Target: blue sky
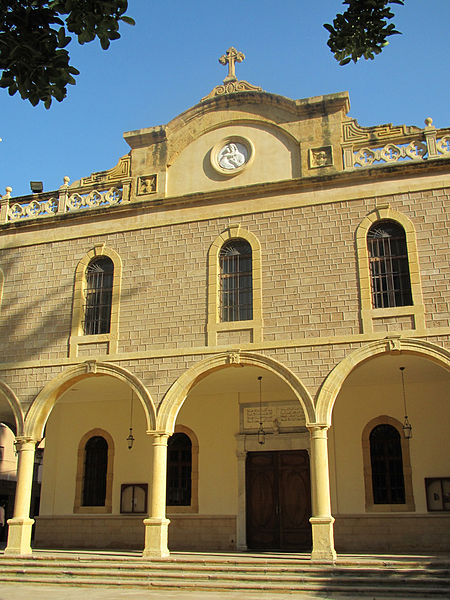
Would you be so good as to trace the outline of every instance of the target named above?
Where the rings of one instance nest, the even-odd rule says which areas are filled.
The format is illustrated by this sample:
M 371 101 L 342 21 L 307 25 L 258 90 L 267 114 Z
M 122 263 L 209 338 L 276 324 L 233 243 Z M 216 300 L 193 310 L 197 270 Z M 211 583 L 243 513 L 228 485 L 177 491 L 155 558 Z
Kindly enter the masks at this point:
M 430 115 L 437 127 L 450 126 L 449 102 L 450 0 L 407 0 L 404 7 L 393 5 L 396 25 L 404 35 L 392 36 L 390 44 L 374 61 L 362 61 L 341 68 L 326 47 L 327 33 L 321 24 L 331 22 L 337 12 L 344 10 L 341 0 L 278 0 L 228 0 L 220 2 L 201 0 L 181 1 L 130 0 L 128 14 L 136 19 L 136 26 L 121 25 L 122 39 L 113 42 L 108 51 L 102 51 L 97 41 L 80 47 L 74 40 L 68 47 L 74 65 L 81 71 L 76 86 L 69 86 L 68 97 L 61 103 L 54 102 L 50 110 L 32 106 L 17 95 L 13 97 L 0 90 L 0 195 L 9 184 L 15 196 L 29 193 L 29 180 L 43 180 L 45 190 L 57 190 L 66 174 L 74 181 L 93 172 L 110 168 L 130 150 L 122 137 L 122 132 L 166 123 L 197 102 L 225 77 L 227 69 L 219 64 L 218 58 L 232 45 L 246 54 L 245 62 L 237 66 L 237 76 L 269 91 L 296 99 L 348 90 L 351 103 L 350 115 L 365 126 L 388 123 L 423 126 L 424 119 Z

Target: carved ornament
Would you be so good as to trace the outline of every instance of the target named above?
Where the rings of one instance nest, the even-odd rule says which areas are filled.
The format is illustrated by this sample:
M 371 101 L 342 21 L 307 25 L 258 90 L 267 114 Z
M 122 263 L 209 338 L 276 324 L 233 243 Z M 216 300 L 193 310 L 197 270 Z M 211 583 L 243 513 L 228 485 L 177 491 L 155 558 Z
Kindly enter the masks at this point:
M 227 355 L 227 361 L 229 364 L 233 364 L 238 365 L 241 363 L 241 358 L 239 352 L 229 352 Z
M 396 126 L 388 124 L 371 127 L 363 127 L 358 124 L 355 118 L 350 121 L 343 123 L 343 142 L 357 142 L 372 141 L 380 139 L 393 138 L 399 138 L 416 134 L 421 131 L 418 127 L 404 125 Z
M 331 166 L 333 163 L 332 146 L 325 146 L 323 147 L 310 149 L 309 153 L 310 163 L 310 168 L 318 168 L 327 166 Z
M 104 183 L 119 181 L 126 177 L 130 177 L 131 155 L 127 155 L 120 158 L 116 166 L 108 170 L 92 173 L 90 176 L 82 178 L 78 183 L 78 185 L 82 186 L 91 184 Z
M 251 141 L 241 136 L 230 136 L 219 141 L 213 148 L 210 153 L 212 166 L 219 174 L 227 176 L 233 176 L 239 173 L 250 164 L 254 156 L 254 147 Z
M 208 100 L 217 96 L 242 92 L 263 92 L 262 88 L 258 86 L 255 86 L 244 80 L 238 81 L 233 81 L 226 83 L 221 84 L 216 86 L 209 94 L 201 99 L 201 102 Z
M 143 176 L 138 177 L 137 188 L 137 195 L 143 195 L 157 192 L 157 177 L 156 173 L 151 175 Z
M 401 350 L 401 343 L 399 335 L 398 337 L 392 337 L 386 338 L 386 350 L 389 352 L 400 352 Z
M 86 373 L 93 373 L 93 374 L 97 373 L 97 364 L 96 360 L 89 360 L 84 362 Z

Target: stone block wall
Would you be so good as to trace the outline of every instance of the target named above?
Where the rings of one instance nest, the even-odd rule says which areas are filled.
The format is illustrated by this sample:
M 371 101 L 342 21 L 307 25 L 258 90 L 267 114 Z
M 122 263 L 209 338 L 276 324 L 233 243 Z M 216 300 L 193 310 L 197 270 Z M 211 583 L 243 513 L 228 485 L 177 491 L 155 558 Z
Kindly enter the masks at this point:
M 123 264 L 118 353 L 153 352 L 165 349 L 186 349 L 205 346 L 208 277 L 207 255 L 210 245 L 227 226 L 238 223 L 256 235 L 261 244 L 262 250 L 264 342 L 352 335 L 360 333 L 359 310 L 359 285 L 354 237 L 356 229 L 366 214 L 375 208 L 379 199 L 370 198 L 287 209 L 271 210 L 225 218 L 207 219 L 92 237 L 82 237 L 82 224 L 77 239 L 50 241 L 44 230 L 41 245 L 1 250 L 0 263 L 5 276 L 0 331 L 4 362 L 59 360 L 67 357 L 71 323 L 74 275 L 77 264 L 95 245 L 104 243 L 120 254 Z M 416 227 L 427 328 L 449 326 L 450 313 L 447 286 L 449 268 L 445 251 L 449 222 L 445 215 L 445 191 L 432 190 L 419 193 L 403 194 L 381 199 L 411 219 Z M 376 327 L 380 333 L 408 329 L 411 322 L 404 319 L 399 323 L 385 320 Z M 250 343 L 247 330 L 240 339 L 238 331 L 219 340 L 224 345 Z M 83 347 L 81 359 L 102 353 L 104 346 Z

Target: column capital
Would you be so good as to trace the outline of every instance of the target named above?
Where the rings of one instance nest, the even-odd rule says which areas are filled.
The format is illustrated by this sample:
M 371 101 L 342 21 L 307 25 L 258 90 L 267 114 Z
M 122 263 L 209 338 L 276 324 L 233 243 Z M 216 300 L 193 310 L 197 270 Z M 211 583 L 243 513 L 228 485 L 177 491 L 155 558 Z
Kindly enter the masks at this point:
M 36 445 L 40 440 L 31 437 L 25 436 L 16 436 L 14 444 L 18 453 L 25 450 L 35 450 Z
M 147 430 L 146 434 L 153 438 L 152 442 L 154 446 L 155 445 L 167 445 L 168 439 L 173 434 L 172 432 Z
M 308 429 L 310 433 L 311 437 L 318 438 L 326 438 L 327 436 L 328 429 L 330 428 L 330 425 L 326 423 L 307 423 L 306 426 Z

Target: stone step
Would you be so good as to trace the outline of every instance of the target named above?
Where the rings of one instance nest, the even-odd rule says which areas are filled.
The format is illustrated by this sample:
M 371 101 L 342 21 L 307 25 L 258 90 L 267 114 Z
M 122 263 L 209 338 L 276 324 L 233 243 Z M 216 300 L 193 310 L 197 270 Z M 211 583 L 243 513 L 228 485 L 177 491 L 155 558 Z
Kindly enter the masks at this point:
M 272 579 L 278 577 L 283 578 L 290 577 L 294 579 L 324 577 L 362 579 L 376 579 L 380 578 L 384 579 L 388 576 L 393 579 L 400 579 L 404 580 L 413 579 L 419 581 L 425 578 L 428 580 L 433 577 L 437 579 L 450 579 L 450 573 L 445 570 L 405 570 L 401 571 L 381 569 L 374 570 L 366 569 L 351 569 L 345 568 L 321 569 L 317 567 L 309 570 L 277 569 L 223 569 L 203 567 L 186 569 L 177 569 L 172 566 L 169 570 L 150 566 L 133 568 L 129 565 L 116 566 L 106 565 L 101 569 L 97 565 L 64 563 L 58 564 L 29 565 L 7 564 L 1 561 L 2 573 L 20 573 L 24 574 L 41 573 L 70 573 L 74 575 L 81 574 L 100 574 L 106 572 L 110 575 L 115 574 L 122 576 L 129 575 L 139 577 L 161 576 L 168 577 L 220 577 L 229 578 L 234 577 L 249 578 L 264 577 Z
M 71 556 L 51 555 L 38 555 L 23 558 L 0 555 L 1 564 L 21 564 L 25 565 L 45 563 L 74 564 L 93 564 L 108 567 L 112 565 L 122 565 L 129 566 L 133 563 L 133 568 L 155 566 L 159 568 L 174 568 L 178 569 L 189 568 L 211 568 L 240 569 L 244 568 L 259 569 L 267 568 L 272 569 L 293 569 L 301 571 L 307 569 L 358 568 L 362 569 L 385 568 L 398 570 L 407 569 L 446 569 L 450 572 L 450 559 L 442 558 L 421 561 L 417 560 L 352 559 L 340 558 L 333 563 L 323 563 L 317 564 L 310 560 L 295 559 L 289 560 L 266 559 L 262 560 L 240 559 L 233 560 L 182 558 L 152 559 L 130 556 L 123 557 L 83 556 L 75 553 Z
M 231 591 L 248 590 L 268 592 L 279 592 L 300 591 L 308 594 L 329 592 L 365 596 L 372 594 L 422 598 L 450 598 L 450 557 L 373 557 L 349 556 L 341 557 L 334 563 L 319 565 L 306 558 L 266 556 L 227 555 L 223 556 L 177 555 L 166 559 L 148 560 L 136 555 L 121 553 L 49 553 L 45 552 L 28 558 L 17 558 L 0 555 L 0 582 L 10 582 L 91 586 L 121 586 L 132 588 L 183 590 L 216 590 Z
M 12 561 L 1 561 L 2 573 L 14 572 L 26 574 L 35 572 L 44 573 L 70 572 L 74 574 L 81 573 L 89 573 L 98 574 L 106 571 L 110 574 L 123 575 L 129 573 L 135 576 L 156 576 L 162 574 L 167 577 L 176 576 L 183 577 L 196 575 L 206 577 L 210 576 L 239 577 L 307 577 L 312 578 L 325 576 L 339 578 L 339 577 L 366 578 L 374 579 L 387 577 L 419 580 L 432 577 L 446 579 L 450 579 L 450 571 L 446 569 L 427 569 L 423 568 L 405 569 L 380 568 L 330 567 L 286 568 L 268 567 L 236 567 L 230 568 L 201 565 L 181 568 L 173 564 L 154 566 L 150 564 L 145 565 L 115 564 L 98 564 L 73 562 L 53 563 L 30 563 L 22 564 Z
M 15 582 L 46 585 L 51 584 L 86 587 L 115 587 L 120 586 L 130 588 L 171 590 L 220 591 L 251 591 L 275 593 L 301 592 L 314 595 L 318 593 L 349 594 L 353 596 L 372 597 L 375 592 L 379 596 L 391 596 L 395 590 L 389 585 L 366 586 L 355 584 L 351 586 L 326 582 L 311 584 L 298 583 L 289 585 L 277 583 L 244 582 L 238 581 L 230 582 L 204 581 L 200 582 L 194 581 L 184 581 L 181 586 L 178 582 L 168 581 L 164 578 L 150 581 L 138 581 L 134 578 L 130 579 L 114 578 L 101 578 L 39 577 L 16 578 L 1 575 L 0 581 L 7 583 Z M 444 599 L 448 600 L 448 590 L 444 590 L 440 587 L 428 586 L 425 590 L 412 586 L 403 586 L 397 590 L 405 598 L 416 598 L 420 599 L 429 598 Z
M 294 562 L 290 563 L 266 563 L 262 564 L 242 562 L 231 563 L 184 561 L 167 560 L 163 562 L 143 560 L 136 561 L 126 560 L 89 560 L 77 558 L 63 560 L 55 558 L 12 558 L 0 556 L 0 563 L 3 568 L 10 566 L 28 568 L 40 568 L 56 566 L 60 568 L 78 568 L 93 567 L 97 569 L 127 569 L 132 568 L 138 570 L 157 569 L 163 571 L 175 570 L 180 571 L 189 571 L 193 570 L 239 572 L 247 571 L 254 572 L 276 572 L 309 573 L 329 571 L 334 572 L 352 571 L 361 573 L 396 572 L 419 573 L 424 572 L 428 573 L 435 572 L 450 574 L 450 561 L 430 564 L 410 563 L 392 564 L 386 563 L 369 564 L 365 563 L 345 563 L 339 562 L 319 565 L 311 562 L 305 563 Z

